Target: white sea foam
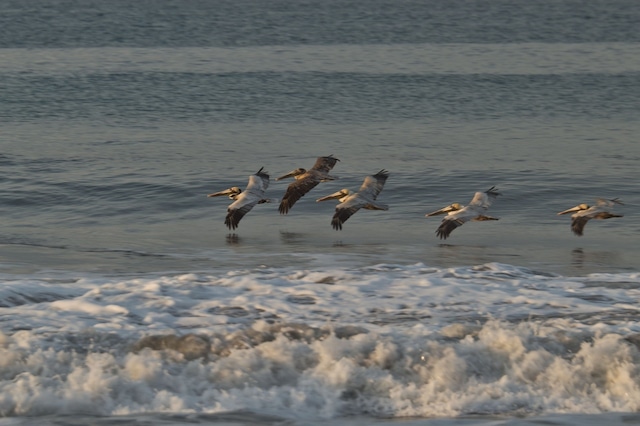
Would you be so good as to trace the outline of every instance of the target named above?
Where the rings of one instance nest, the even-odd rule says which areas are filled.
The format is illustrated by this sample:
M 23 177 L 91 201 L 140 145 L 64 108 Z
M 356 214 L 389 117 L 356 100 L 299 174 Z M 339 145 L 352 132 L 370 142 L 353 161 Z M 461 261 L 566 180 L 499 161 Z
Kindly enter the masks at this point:
M 410 265 L 381 264 L 363 268 L 300 270 L 284 268 L 119 278 L 84 276 L 65 281 L 3 276 L 0 345 L 0 416 L 37 416 L 51 414 L 132 415 L 142 413 L 217 413 L 244 410 L 310 421 L 359 414 L 389 417 L 422 416 L 457 416 L 467 414 L 526 414 L 630 412 L 640 410 L 640 325 L 637 320 L 640 274 L 596 274 L 583 277 L 554 276 L 494 262 L 474 267 L 439 269 L 420 264 Z

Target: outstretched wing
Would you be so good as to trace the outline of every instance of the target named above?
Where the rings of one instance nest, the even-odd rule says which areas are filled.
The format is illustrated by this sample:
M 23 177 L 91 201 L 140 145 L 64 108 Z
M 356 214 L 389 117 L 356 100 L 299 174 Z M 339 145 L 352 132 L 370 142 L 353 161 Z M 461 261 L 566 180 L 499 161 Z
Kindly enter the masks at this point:
M 590 219 L 591 218 L 587 216 L 583 216 L 573 215 L 572 218 L 571 229 L 576 236 L 581 236 L 583 235 L 583 231 L 585 226 Z
M 320 181 L 310 174 L 300 179 L 296 180 L 288 186 L 279 206 L 279 210 L 280 214 L 287 214 L 292 207 L 298 200 L 312 189 L 319 184 Z
M 368 176 L 365 179 L 358 192 L 362 195 L 368 198 L 375 200 L 379 194 L 382 190 L 386 181 L 390 174 L 384 169 L 374 175 Z
M 333 168 L 339 159 L 332 156 L 334 155 L 328 155 L 330 156 L 318 157 L 312 169 L 313 170 L 323 171 L 321 172 L 327 173 Z
M 496 198 L 497 196 L 502 195 L 496 191 L 498 190 L 493 186 L 488 190 L 484 192 L 476 192 L 473 197 L 469 204 L 469 206 L 479 207 L 485 210 L 489 208 L 489 207 Z
M 333 229 L 338 230 L 342 230 L 342 225 L 354 214 L 362 207 L 353 205 L 352 206 L 336 207 L 336 210 L 331 222 Z
M 603 208 L 613 208 L 616 204 L 620 205 L 624 205 L 625 204 L 618 199 L 619 198 L 616 198 L 612 199 L 597 199 L 596 202 L 596 206 Z
M 235 207 L 234 206 L 237 202 L 231 204 L 227 211 L 227 215 L 225 219 L 225 225 L 230 229 L 235 230 L 238 226 L 240 221 L 254 206 L 257 202 L 243 204 L 239 206 Z
M 467 220 L 449 218 L 451 219 L 444 218 L 436 231 L 436 235 L 441 239 L 447 239 L 453 231 L 458 227 L 464 224 Z
M 265 168 L 263 166 L 259 171 L 249 177 L 249 181 L 247 186 L 244 192 L 250 192 L 259 196 L 263 196 L 265 192 L 269 185 L 269 176 L 268 172 L 262 170 Z

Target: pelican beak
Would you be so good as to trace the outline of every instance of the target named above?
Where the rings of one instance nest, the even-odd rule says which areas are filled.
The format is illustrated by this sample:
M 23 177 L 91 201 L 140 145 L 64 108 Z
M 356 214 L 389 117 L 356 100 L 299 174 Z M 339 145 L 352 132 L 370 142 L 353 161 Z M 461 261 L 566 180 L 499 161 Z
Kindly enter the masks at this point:
M 564 215 L 570 213 L 576 212 L 584 209 L 581 207 L 583 206 L 579 205 L 574 207 L 573 207 L 564 211 L 558 212 L 557 215 Z
M 427 217 L 445 214 L 449 212 L 457 210 L 454 206 L 455 205 L 450 205 L 443 208 L 433 212 L 429 213 L 428 213 L 424 216 Z
M 228 195 L 234 193 L 233 188 L 230 188 L 219 192 L 208 194 L 207 197 L 216 197 Z
M 277 181 L 288 178 L 293 177 L 294 177 L 299 174 L 297 169 L 275 179 L 275 181 Z
M 327 201 L 327 200 L 338 199 L 343 197 L 346 195 L 344 191 L 342 190 L 339 191 L 334 193 L 320 198 L 316 200 L 316 202 Z

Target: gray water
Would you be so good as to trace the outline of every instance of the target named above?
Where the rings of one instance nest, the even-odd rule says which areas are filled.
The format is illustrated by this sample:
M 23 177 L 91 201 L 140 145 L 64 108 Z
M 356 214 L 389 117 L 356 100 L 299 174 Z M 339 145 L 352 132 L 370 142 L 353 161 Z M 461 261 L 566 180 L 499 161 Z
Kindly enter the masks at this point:
M 438 268 L 497 262 L 570 276 L 640 271 L 640 198 L 638 165 L 640 161 L 640 11 L 635 1 L 322 1 L 79 1 L 2 1 L 0 13 L 0 270 L 15 277 L 54 279 L 60 274 L 147 277 L 151 274 L 274 268 L 358 267 L 382 263 L 412 264 L 418 262 Z M 341 179 L 321 184 L 299 201 L 287 216 L 278 215 L 276 204 L 257 205 L 232 233 L 223 224 L 229 199 L 207 199 L 206 194 L 233 186 L 245 187 L 249 175 L 264 167 L 275 178 L 297 167 L 310 167 L 318 156 L 333 154 L 341 160 L 332 172 Z M 356 190 L 365 176 L 385 168 L 391 173 L 379 200 L 390 205 L 389 211 L 360 211 L 338 233 L 329 226 L 335 205 L 314 200 L 344 187 Z M 499 221 L 464 224 L 443 242 L 434 234 L 440 220 L 423 215 L 455 201 L 464 203 L 495 184 L 502 194 L 489 210 Z M 582 238 L 571 234 L 569 218 L 556 212 L 599 198 L 621 198 L 623 218 L 589 222 Z M 241 413 L 237 416 L 178 418 L 179 422 L 238 424 L 287 421 Z M 477 419 L 444 419 L 442 424 L 502 424 L 528 421 L 481 417 Z M 555 424 L 585 424 L 580 415 L 542 420 Z M 268 196 L 281 198 L 288 183 L 271 181 Z M 55 415 L 49 424 L 75 424 L 73 419 Z M 103 421 L 146 424 L 146 417 Z M 172 424 L 172 419 L 152 414 L 150 422 Z M 627 421 L 623 415 L 607 419 L 621 424 Z M 420 418 L 414 424 L 440 424 Z
M 4 263 L 19 269 L 67 267 L 93 271 L 192 269 L 211 265 L 207 250 L 225 248 L 234 252 L 281 252 L 304 251 L 346 251 L 444 265 L 499 261 L 570 273 L 636 270 L 638 256 L 637 179 L 640 90 L 640 43 L 524 44 L 307 45 L 229 48 L 197 47 L 3 49 L 0 53 L 3 72 L 3 135 L 1 207 L 4 219 L 2 236 Z M 227 200 L 205 198 L 206 193 L 246 184 L 248 176 L 263 166 L 275 177 L 297 167 L 310 167 L 317 156 L 330 154 L 342 159 L 333 171 L 341 180 L 320 185 L 298 203 L 288 216 L 279 216 L 275 205 L 257 205 L 232 236 L 223 224 Z M 392 173 L 380 198 L 391 206 L 388 212 L 361 211 L 339 233 L 328 227 L 334 205 L 314 203 L 314 199 L 343 187 L 357 188 L 365 176 L 386 167 Z M 462 202 L 495 184 L 503 194 L 491 210 L 500 222 L 467 224 L 443 244 L 434 237 L 438 219 L 425 219 L 424 214 L 455 201 Z M 622 219 L 589 223 L 582 239 L 569 233 L 569 219 L 554 213 L 599 197 L 623 199 Z M 288 182 L 272 182 L 268 194 L 280 199 Z M 223 255 L 220 264 L 236 261 Z

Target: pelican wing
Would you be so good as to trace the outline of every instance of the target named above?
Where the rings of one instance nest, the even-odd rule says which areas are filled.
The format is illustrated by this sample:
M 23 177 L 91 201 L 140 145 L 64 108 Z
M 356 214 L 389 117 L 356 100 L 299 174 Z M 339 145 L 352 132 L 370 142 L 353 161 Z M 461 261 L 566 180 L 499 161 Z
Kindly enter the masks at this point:
M 280 214 L 287 214 L 292 207 L 298 200 L 312 189 L 319 184 L 320 180 L 316 179 L 312 174 L 308 174 L 308 175 L 293 182 L 288 186 L 284 196 L 279 206 L 279 210 Z
M 582 215 L 573 215 L 572 218 L 571 229 L 575 235 L 579 236 L 583 236 L 583 231 L 585 226 L 590 219 L 590 217 Z
M 269 174 L 262 170 L 265 168 L 261 168 L 258 172 L 253 175 L 249 176 L 249 182 L 244 192 L 250 192 L 257 195 L 263 196 L 265 192 L 269 185 Z
M 453 230 L 462 225 L 467 221 L 462 219 L 448 218 L 444 218 L 436 231 L 436 235 L 441 239 L 447 239 L 450 235 Z
M 613 198 L 615 199 L 597 199 L 596 202 L 596 206 L 603 207 L 613 208 L 616 204 L 621 205 L 625 205 L 617 198 Z
M 334 155 L 328 155 L 330 156 L 318 157 L 312 169 L 313 170 L 323 171 L 321 172 L 327 173 L 333 168 L 339 159 L 332 156 Z
M 377 197 L 382 190 L 386 181 L 390 174 L 384 169 L 374 175 L 368 176 L 365 179 L 358 192 L 362 195 L 375 201 Z
M 235 230 L 238 226 L 241 219 L 254 207 L 255 203 L 253 204 L 246 204 L 241 207 L 237 208 L 231 208 L 231 205 L 228 209 L 228 212 L 224 222 L 226 226 L 230 229 Z
M 452 231 L 467 222 L 473 220 L 495 220 L 495 218 L 491 218 L 487 216 L 478 215 L 477 206 L 466 206 L 459 210 L 451 211 L 442 221 L 436 232 L 436 233 L 440 239 L 444 239 L 448 238 Z
M 484 192 L 476 192 L 473 197 L 469 204 L 469 206 L 479 207 L 485 210 L 489 208 L 492 203 L 500 193 L 498 193 L 496 187 L 491 187 L 490 189 Z
M 247 191 L 240 194 L 232 204 L 227 208 L 227 215 L 225 219 L 225 223 L 229 229 L 236 229 L 240 221 L 256 204 L 269 201 L 263 198 L 262 194 L 257 194 Z
M 355 205 L 351 206 L 343 207 L 336 207 L 336 210 L 331 222 L 332 227 L 336 230 L 342 230 L 342 225 L 354 214 L 362 207 Z

